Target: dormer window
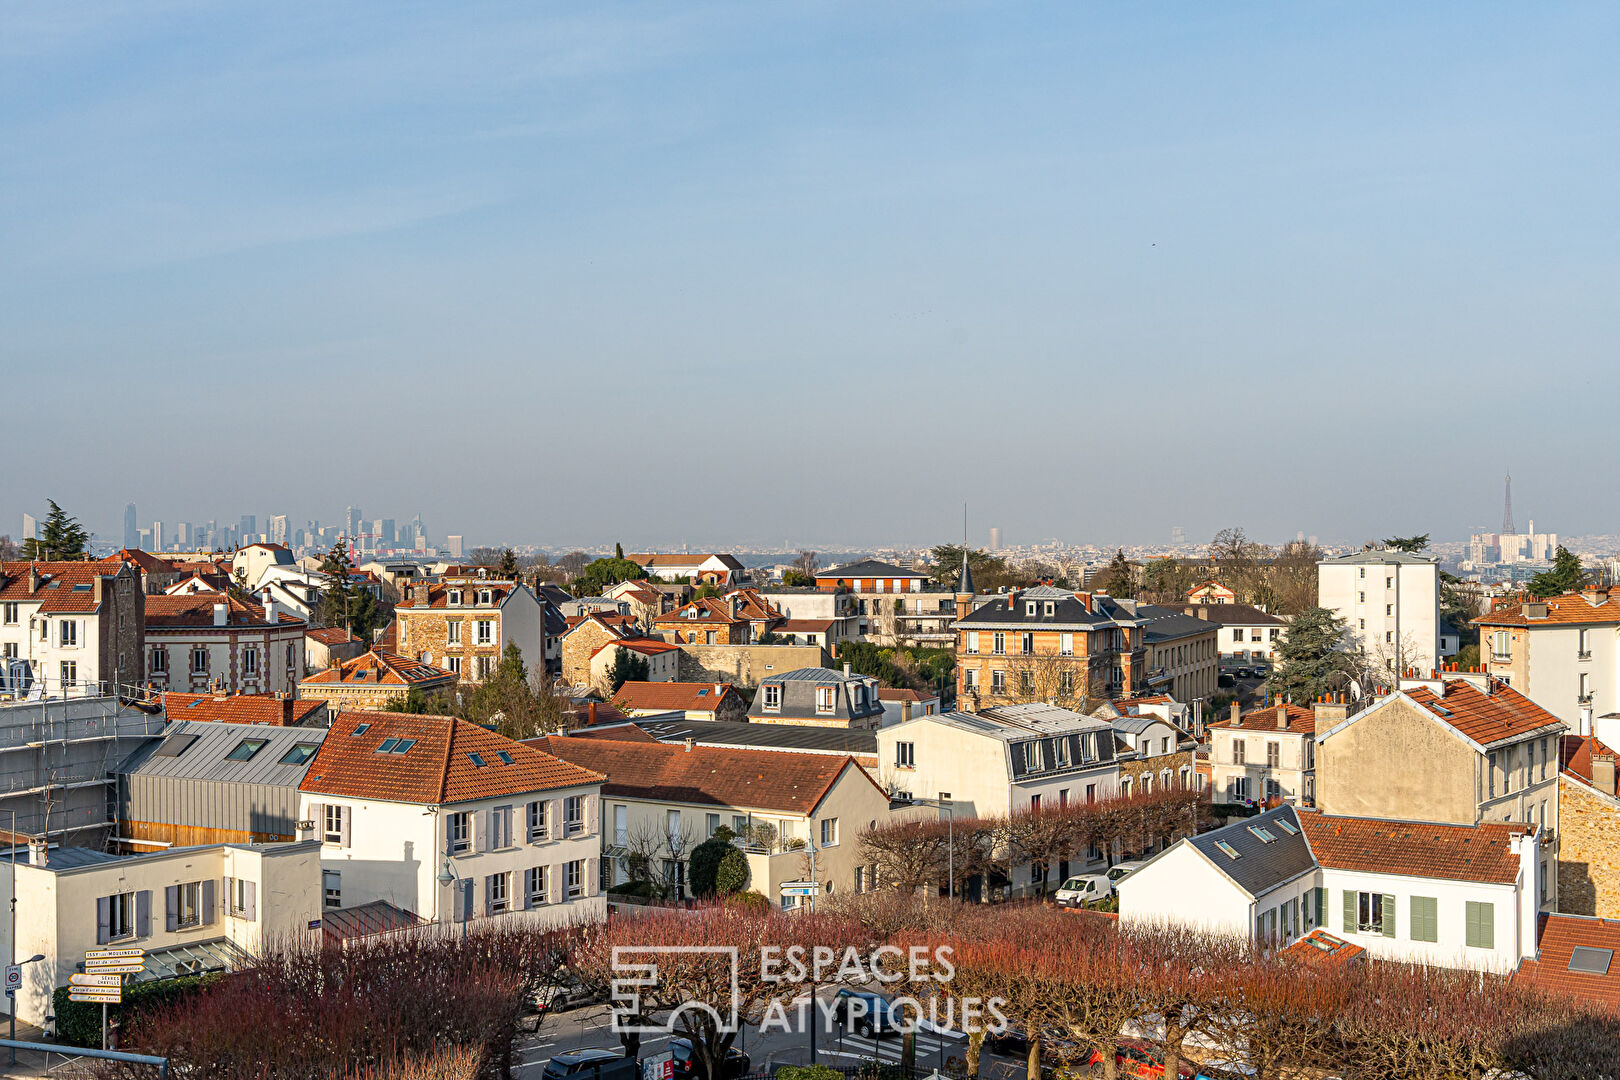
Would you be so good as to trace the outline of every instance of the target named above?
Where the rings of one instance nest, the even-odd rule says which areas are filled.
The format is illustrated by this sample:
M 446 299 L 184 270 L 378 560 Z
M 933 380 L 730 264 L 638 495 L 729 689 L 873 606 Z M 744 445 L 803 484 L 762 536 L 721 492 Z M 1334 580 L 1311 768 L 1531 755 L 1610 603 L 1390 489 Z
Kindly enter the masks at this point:
M 478 603 L 481 605 L 488 605 L 492 603 L 492 590 L 481 590 L 478 594 Z
M 1046 601 L 1044 604 L 1044 615 L 1049 618 L 1054 616 L 1055 612 L 1055 604 L 1051 601 Z
M 1039 743 L 1035 741 L 1024 744 L 1024 763 L 1027 771 L 1035 771 L 1041 769 L 1041 756 Z
M 1033 601 L 1026 602 L 1026 615 L 1029 617 L 1034 617 L 1037 613 L 1037 603 Z
M 463 595 L 461 590 L 450 590 L 447 599 L 447 604 L 453 606 L 460 606 L 462 603 L 462 597 Z

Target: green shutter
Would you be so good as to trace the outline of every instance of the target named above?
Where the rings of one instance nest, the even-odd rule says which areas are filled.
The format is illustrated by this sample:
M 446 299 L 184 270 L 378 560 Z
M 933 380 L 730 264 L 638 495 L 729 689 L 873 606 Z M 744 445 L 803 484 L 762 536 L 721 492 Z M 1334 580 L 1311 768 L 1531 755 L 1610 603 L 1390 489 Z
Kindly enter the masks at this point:
M 1318 887 L 1314 889 L 1315 895 L 1315 905 L 1314 916 L 1316 925 L 1326 929 L 1328 925 L 1327 911 L 1328 905 L 1328 890 L 1324 887 Z
M 1410 937 L 1412 941 L 1427 942 L 1438 942 L 1437 899 L 1432 897 L 1421 897 L 1415 896 L 1410 899 Z
M 1396 898 L 1390 894 L 1383 894 L 1382 899 L 1380 917 L 1382 935 L 1388 938 L 1394 938 L 1396 934 Z
M 1343 891 L 1343 931 L 1347 934 L 1353 933 L 1357 931 L 1358 914 L 1357 909 L 1357 895 L 1355 891 Z
M 1469 901 L 1466 905 L 1466 944 L 1470 947 L 1494 949 L 1494 904 Z

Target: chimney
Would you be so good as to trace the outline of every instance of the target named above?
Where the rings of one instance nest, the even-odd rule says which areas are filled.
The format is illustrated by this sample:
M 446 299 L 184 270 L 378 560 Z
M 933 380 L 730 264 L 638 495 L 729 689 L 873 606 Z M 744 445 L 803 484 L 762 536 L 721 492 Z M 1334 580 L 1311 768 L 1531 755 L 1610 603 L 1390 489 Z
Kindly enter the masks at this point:
M 1317 721 L 1334 721 L 1346 719 L 1348 715 L 1348 706 L 1343 703 L 1343 694 L 1329 694 L 1324 700 L 1313 704 L 1313 712 Z
M 685 752 L 689 753 L 693 751 L 696 745 L 696 741 L 694 737 L 688 736 L 683 740 Z
M 29 865 L 42 866 L 48 866 L 48 840 L 41 838 L 30 838 L 28 845 L 29 849 Z M 1612 776 L 1612 758 L 1611 760 L 1611 778 Z
M 724 690 L 724 684 L 716 682 L 718 683 L 713 684 L 713 690 L 716 700 L 723 696 Z
M 845 679 L 851 678 L 851 666 L 847 661 L 843 665 L 843 675 Z
M 1590 737 L 1593 733 L 1593 709 L 1590 703 L 1581 705 L 1578 734 L 1583 737 Z
M 908 698 L 901 701 L 901 719 L 902 723 L 907 722 L 912 718 L 912 703 Z
M 1020 592 L 1016 589 L 1010 589 L 1007 594 L 1007 611 L 1014 611 L 1018 598 Z
M 1230 706 L 1230 723 L 1234 726 L 1239 725 L 1241 718 L 1241 712 L 1239 703 L 1234 700 Z
M 1089 613 L 1092 609 L 1092 594 L 1089 592 L 1074 592 L 1075 597 L 1080 601 L 1084 609 Z
M 1287 730 L 1289 726 L 1289 720 L 1286 705 L 1279 705 L 1276 710 L 1276 727 L 1280 730 Z
M 228 619 L 228 605 L 224 603 L 215 603 L 212 608 L 212 624 L 216 627 L 222 627 L 227 625 Z
M 274 626 L 279 624 L 280 605 L 275 601 L 268 599 L 268 591 L 264 605 L 265 620 L 269 625 Z
M 592 701 L 588 703 L 587 718 L 587 726 L 596 726 L 598 717 L 598 702 Z
M 1592 786 L 1606 795 L 1615 795 L 1615 756 L 1595 753 L 1592 757 Z M 28 853 L 32 853 L 31 847 Z
M 28 592 L 31 594 L 38 591 L 41 583 L 41 578 L 36 565 L 32 562 L 30 562 L 28 573 Z

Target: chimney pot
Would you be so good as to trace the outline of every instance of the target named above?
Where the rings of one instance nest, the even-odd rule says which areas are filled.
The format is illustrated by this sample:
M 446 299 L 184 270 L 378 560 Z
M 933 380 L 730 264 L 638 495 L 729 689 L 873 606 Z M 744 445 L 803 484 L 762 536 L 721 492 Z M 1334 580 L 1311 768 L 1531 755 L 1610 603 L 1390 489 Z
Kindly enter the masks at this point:
M 694 750 L 696 743 L 695 737 L 688 737 L 684 739 L 684 750 L 689 753 Z
M 1241 712 L 1239 702 L 1233 701 L 1230 706 L 1230 721 L 1234 726 L 1241 720 Z
M 1279 730 L 1285 730 L 1290 726 L 1286 705 L 1277 707 L 1276 714 L 1276 725 Z
M 901 701 L 901 718 L 902 722 L 908 722 L 912 717 L 912 702 L 908 699 Z
M 851 678 L 851 667 L 850 663 L 846 662 L 843 665 L 843 674 L 846 679 Z
M 30 838 L 29 843 L 29 864 L 37 866 L 48 866 L 48 841 L 41 838 Z
M 592 701 L 588 703 L 588 709 L 587 713 L 588 719 L 588 726 L 595 726 L 598 718 L 598 702 Z

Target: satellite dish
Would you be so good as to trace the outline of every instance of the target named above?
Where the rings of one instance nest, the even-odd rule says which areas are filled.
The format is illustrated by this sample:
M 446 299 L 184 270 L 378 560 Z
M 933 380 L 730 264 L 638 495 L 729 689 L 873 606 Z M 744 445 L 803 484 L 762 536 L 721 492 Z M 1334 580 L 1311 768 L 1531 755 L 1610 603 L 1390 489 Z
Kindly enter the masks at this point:
M 1350 682 L 1350 691 L 1353 700 L 1359 701 L 1362 695 L 1361 687 L 1358 680 L 1352 679 Z

